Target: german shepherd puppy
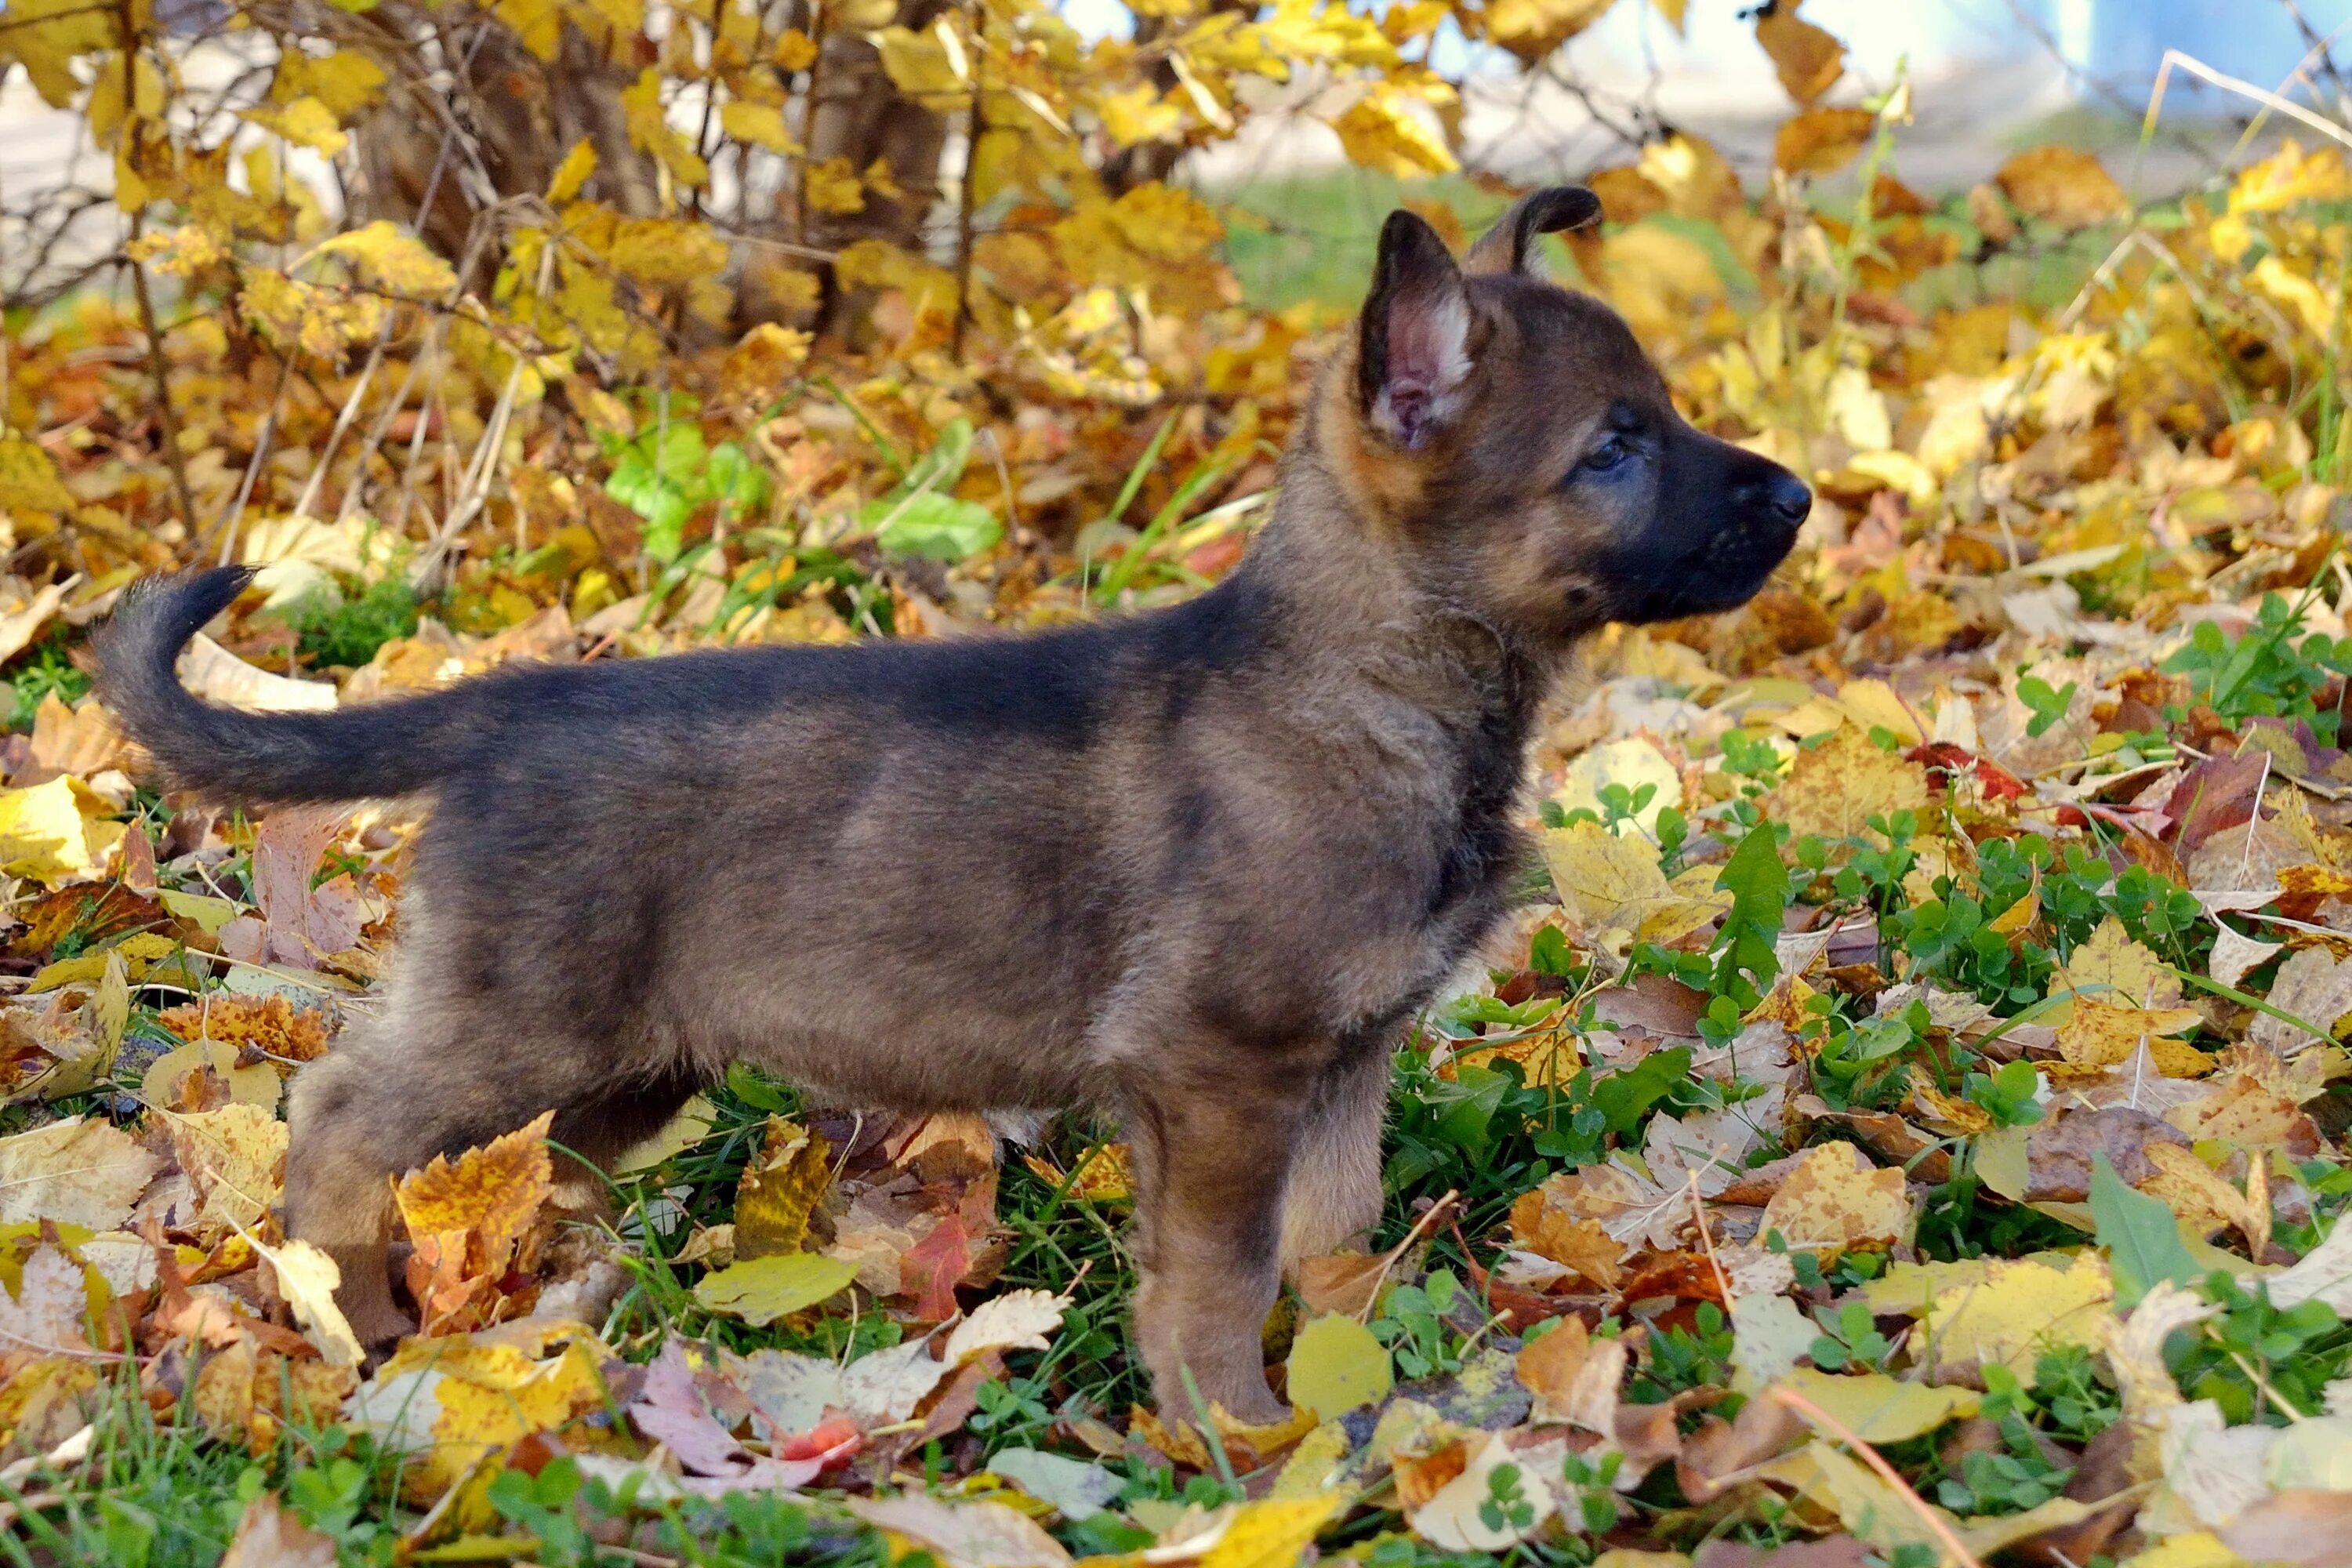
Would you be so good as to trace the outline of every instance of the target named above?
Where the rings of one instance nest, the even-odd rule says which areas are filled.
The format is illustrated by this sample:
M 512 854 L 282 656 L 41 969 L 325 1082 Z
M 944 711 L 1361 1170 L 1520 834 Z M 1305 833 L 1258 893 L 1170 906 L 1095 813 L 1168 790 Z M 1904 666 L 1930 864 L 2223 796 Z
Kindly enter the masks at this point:
M 1590 191 L 1555 187 L 1521 200 L 1459 265 L 1428 225 L 1402 210 L 1386 220 L 1361 324 L 1325 374 L 1283 467 L 1279 501 L 1244 562 L 1217 587 L 1178 607 L 1037 635 L 828 648 L 771 647 L 498 674 L 438 693 L 323 714 L 256 715 L 202 704 L 173 676 L 176 652 L 244 587 L 242 572 L 211 571 L 147 587 L 102 632 L 103 693 L 173 784 L 217 796 L 284 802 L 429 795 L 385 1006 L 293 1082 L 286 1222 L 339 1263 L 341 1304 L 362 1339 L 379 1345 L 406 1329 L 386 1283 L 391 1176 L 554 1110 L 553 1137 L 601 1162 L 651 1131 L 736 1059 L 758 1063 L 834 1103 L 919 1111 L 1107 1106 L 1124 1119 L 1137 1180 L 1135 1338 L 1162 1405 L 1187 1409 L 1181 1370 L 1238 1418 L 1279 1419 L 1259 1342 L 1285 1265 L 1364 1235 L 1381 1212 L 1380 1140 L 1391 1056 L 1402 1027 L 1496 922 L 1524 851 L 1516 809 L 1537 705 L 1576 640 L 1610 620 L 1650 622 L 1739 605 L 1784 557 L 1811 498 L 1783 468 L 1691 427 L 1620 317 L 1538 274 L 1535 238 L 1598 217 Z

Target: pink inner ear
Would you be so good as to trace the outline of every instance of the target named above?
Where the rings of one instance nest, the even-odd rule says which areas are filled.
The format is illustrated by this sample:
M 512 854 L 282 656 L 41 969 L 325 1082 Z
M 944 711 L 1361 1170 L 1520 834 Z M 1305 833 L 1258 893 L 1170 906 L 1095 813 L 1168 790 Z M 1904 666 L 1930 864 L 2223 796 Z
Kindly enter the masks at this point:
M 1388 322 L 1388 360 L 1384 393 L 1385 410 L 1396 438 L 1408 448 L 1417 448 L 1444 412 L 1444 404 L 1465 379 L 1468 367 L 1465 354 L 1468 324 L 1466 302 L 1456 289 L 1437 288 L 1414 289 L 1395 300 Z

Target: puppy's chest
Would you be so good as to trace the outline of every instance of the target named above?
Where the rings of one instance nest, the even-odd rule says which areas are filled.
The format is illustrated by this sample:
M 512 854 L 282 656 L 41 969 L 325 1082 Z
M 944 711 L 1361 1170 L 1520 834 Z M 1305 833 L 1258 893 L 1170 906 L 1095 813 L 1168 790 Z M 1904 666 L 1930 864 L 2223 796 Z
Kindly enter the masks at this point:
M 1415 810 L 1398 812 L 1383 835 L 1394 850 L 1363 873 L 1381 884 L 1385 918 L 1378 933 L 1367 932 L 1365 959 L 1400 1002 L 1410 1001 L 1448 976 L 1491 930 L 1507 905 L 1512 881 L 1528 856 L 1528 839 L 1518 820 L 1525 766 L 1525 722 L 1507 712 L 1452 733 Z M 1384 963 L 1371 957 L 1374 949 L 1385 956 Z

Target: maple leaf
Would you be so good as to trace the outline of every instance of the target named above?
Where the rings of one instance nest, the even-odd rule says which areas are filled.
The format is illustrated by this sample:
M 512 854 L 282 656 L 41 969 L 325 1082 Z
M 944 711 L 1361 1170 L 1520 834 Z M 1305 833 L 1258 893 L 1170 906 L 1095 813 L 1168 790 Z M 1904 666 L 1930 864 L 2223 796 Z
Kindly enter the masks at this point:
M 551 1110 L 519 1129 L 451 1160 L 443 1154 L 403 1178 L 395 1190 L 395 1204 L 415 1250 L 408 1265 L 409 1288 L 425 1310 L 424 1332 L 456 1332 L 490 1320 L 499 1282 L 513 1271 L 528 1269 L 534 1258 L 542 1208 L 553 1190 L 553 1169 L 547 1137 L 554 1113 Z
M 1843 725 L 1822 745 L 1801 752 L 1790 771 L 1767 803 L 1768 815 L 1798 837 L 1815 836 L 1832 840 L 1873 836 L 1869 819 L 1904 810 L 1925 814 L 1930 802 L 1925 772 L 1895 752 L 1881 749 L 1860 727 Z
M 761 1148 L 746 1166 L 739 1183 L 734 1222 L 735 1256 L 745 1259 L 798 1251 L 808 1234 L 810 1214 L 831 1181 L 830 1147 L 822 1135 L 804 1130 L 781 1118 L 772 1118 Z

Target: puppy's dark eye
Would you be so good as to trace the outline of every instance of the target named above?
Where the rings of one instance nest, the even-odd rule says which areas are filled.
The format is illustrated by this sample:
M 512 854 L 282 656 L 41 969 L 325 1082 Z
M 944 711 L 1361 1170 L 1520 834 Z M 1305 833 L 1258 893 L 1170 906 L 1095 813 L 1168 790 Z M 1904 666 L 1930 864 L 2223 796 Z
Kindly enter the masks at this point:
M 1580 468 L 1587 472 L 1602 473 L 1617 468 L 1632 455 L 1630 446 L 1620 437 L 1612 435 L 1603 438 L 1582 461 Z

